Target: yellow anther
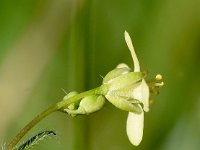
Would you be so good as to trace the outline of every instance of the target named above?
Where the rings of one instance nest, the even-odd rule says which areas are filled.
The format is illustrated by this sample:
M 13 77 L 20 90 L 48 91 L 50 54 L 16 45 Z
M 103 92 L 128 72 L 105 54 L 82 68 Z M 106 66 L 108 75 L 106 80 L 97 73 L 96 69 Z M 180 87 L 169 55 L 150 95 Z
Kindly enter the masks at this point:
M 164 82 L 160 82 L 162 83 L 155 83 L 155 86 L 160 87 L 164 86 Z
M 157 74 L 155 78 L 157 80 L 162 80 L 162 75 L 158 74 Z
M 160 85 L 161 87 L 164 86 L 164 82 L 161 82 Z

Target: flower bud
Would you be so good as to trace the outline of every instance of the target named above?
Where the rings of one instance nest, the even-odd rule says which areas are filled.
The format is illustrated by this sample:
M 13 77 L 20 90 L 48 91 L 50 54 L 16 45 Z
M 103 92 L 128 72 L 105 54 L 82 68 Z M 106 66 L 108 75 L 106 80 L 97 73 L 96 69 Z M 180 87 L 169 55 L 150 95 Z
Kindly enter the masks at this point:
M 93 96 L 88 96 L 82 99 L 80 103 L 79 108 L 81 107 L 81 108 L 85 110 L 83 111 L 87 114 L 89 114 L 95 112 L 99 110 L 104 106 L 105 102 L 105 97 L 101 95 L 91 95 Z
M 78 106 L 73 109 L 69 109 L 72 107 L 68 108 L 64 109 L 64 111 L 73 116 L 75 116 L 81 114 L 89 114 L 95 112 L 99 110 L 104 106 L 105 102 L 105 97 L 101 95 L 89 95 L 91 96 L 87 96 L 80 100 Z M 69 106 L 72 105 L 71 103 Z
M 73 91 L 69 93 L 62 99 L 65 100 L 74 96 L 78 94 L 78 93 L 79 92 Z M 79 104 L 79 102 L 75 102 L 77 103 L 72 103 L 67 106 L 68 109 L 72 110 L 76 108 L 77 108 L 77 107 Z

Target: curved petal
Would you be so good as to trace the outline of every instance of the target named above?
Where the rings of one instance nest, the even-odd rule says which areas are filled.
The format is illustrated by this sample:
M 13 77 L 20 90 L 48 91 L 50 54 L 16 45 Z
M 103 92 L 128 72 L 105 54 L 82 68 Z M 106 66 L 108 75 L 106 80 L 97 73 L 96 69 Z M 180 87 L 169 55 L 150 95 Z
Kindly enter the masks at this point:
M 140 72 L 140 67 L 138 59 L 133 46 L 132 41 L 127 31 L 125 31 L 124 35 L 125 33 L 125 40 L 130 51 L 133 59 L 134 67 L 134 72 Z
M 140 113 L 141 114 L 131 113 L 131 111 L 128 115 L 127 121 L 127 125 L 126 129 L 129 140 L 133 145 L 138 146 L 140 143 L 142 139 L 143 135 L 144 119 L 144 112 Z

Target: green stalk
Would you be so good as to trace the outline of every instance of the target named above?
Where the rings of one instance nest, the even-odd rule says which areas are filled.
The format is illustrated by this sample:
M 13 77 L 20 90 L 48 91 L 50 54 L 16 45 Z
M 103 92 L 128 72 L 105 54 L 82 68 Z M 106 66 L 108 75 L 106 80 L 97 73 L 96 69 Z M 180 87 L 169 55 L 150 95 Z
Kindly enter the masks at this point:
M 40 114 L 36 116 L 33 120 L 24 127 L 15 137 L 8 145 L 6 149 L 7 150 L 13 150 L 13 149 L 16 145 L 26 133 L 38 123 L 44 118 L 53 112 L 57 111 L 57 109 L 58 109 L 56 105 L 51 107 L 50 107 L 44 111 Z
M 13 150 L 16 145 L 21 139 L 26 134 L 27 134 L 30 129 L 31 129 L 43 119 L 52 113 L 56 111 L 59 111 L 65 108 L 70 104 L 75 102 L 86 96 L 94 94 L 100 94 L 102 93 L 101 90 L 102 89 L 101 86 L 94 89 L 84 92 L 83 92 L 79 94 L 64 100 L 63 100 L 48 108 L 44 111 L 38 115 L 22 129 L 14 138 L 8 145 L 6 149 L 7 150 Z

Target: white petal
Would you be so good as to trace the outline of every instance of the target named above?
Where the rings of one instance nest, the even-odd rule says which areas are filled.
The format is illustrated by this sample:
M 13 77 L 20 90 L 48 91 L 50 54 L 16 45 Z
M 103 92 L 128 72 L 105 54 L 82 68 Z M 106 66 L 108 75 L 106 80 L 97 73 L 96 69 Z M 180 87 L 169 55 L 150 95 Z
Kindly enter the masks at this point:
M 140 83 L 136 83 L 138 84 L 134 86 L 136 87 L 131 90 L 133 90 L 132 93 L 132 97 L 135 99 L 140 100 L 143 104 L 142 97 L 142 91 L 141 93 L 142 89 L 141 91 L 142 86 L 142 82 L 138 82 Z
M 143 110 L 144 108 L 144 111 L 148 112 L 149 110 L 149 88 L 145 80 L 143 78 L 141 85 L 142 100 L 144 106 Z
M 130 141 L 133 145 L 138 146 L 140 143 L 142 139 L 143 135 L 144 118 L 144 112 L 140 113 L 142 114 L 129 113 L 128 115 L 127 122 L 127 126 L 126 128 L 128 137 Z
M 130 51 L 133 59 L 134 67 L 134 71 L 136 72 L 140 72 L 140 67 L 138 59 L 133 46 L 132 41 L 127 31 L 125 31 L 124 35 L 125 33 L 125 40 Z
M 143 108 L 145 112 L 148 112 L 149 110 L 149 88 L 145 80 L 143 79 L 135 89 L 134 87 L 132 94 L 133 98 L 139 100 L 143 103 L 144 107 L 145 108 Z

